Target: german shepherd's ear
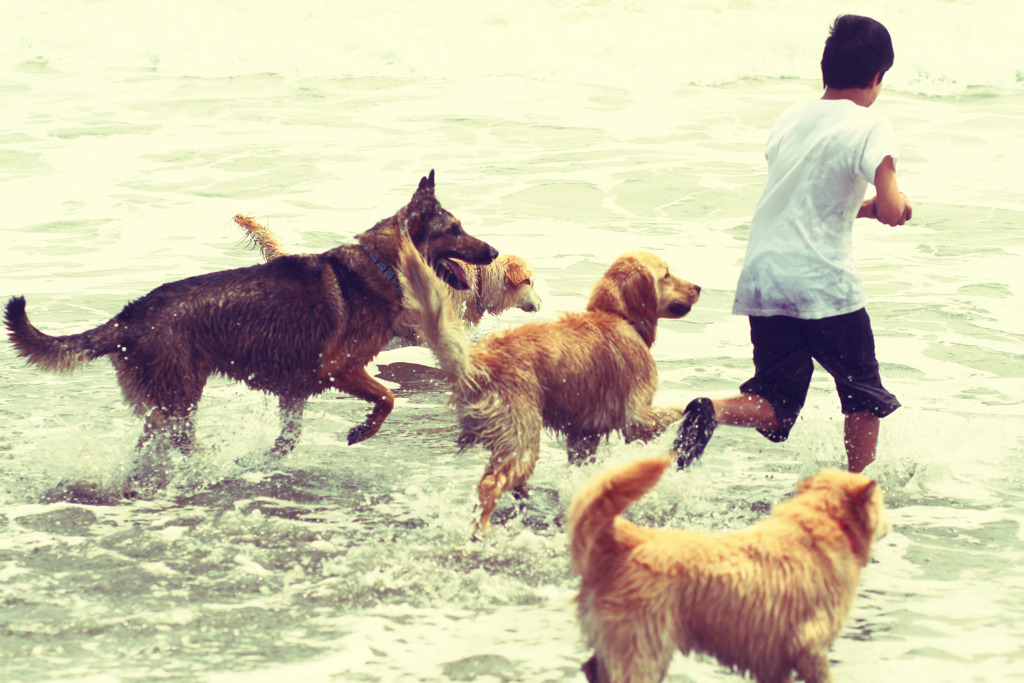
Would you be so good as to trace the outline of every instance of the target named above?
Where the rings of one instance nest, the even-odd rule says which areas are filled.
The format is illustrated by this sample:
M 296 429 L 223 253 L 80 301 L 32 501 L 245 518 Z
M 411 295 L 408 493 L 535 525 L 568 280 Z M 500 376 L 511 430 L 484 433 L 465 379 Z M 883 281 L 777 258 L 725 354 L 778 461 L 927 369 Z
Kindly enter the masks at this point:
M 421 178 L 416 194 L 428 194 L 432 197 L 434 193 L 435 183 L 434 179 L 435 173 L 432 168 L 428 176 Z
M 407 206 L 407 213 L 405 219 L 404 227 L 415 243 L 419 244 L 425 235 L 424 224 L 436 213 L 437 203 L 434 191 L 434 170 L 432 169 L 428 176 L 422 178 L 415 193 Z

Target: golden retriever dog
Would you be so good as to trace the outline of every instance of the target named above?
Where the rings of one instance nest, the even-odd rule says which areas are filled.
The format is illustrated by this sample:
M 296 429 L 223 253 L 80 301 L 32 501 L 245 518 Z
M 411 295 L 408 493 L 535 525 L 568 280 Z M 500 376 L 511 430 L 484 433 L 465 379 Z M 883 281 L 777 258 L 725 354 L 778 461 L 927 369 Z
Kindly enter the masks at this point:
M 638 460 L 595 477 L 576 494 L 569 510 L 570 554 L 574 570 L 582 579 L 577 602 L 583 632 L 596 653 L 583 667 L 590 683 L 656 683 L 663 679 L 675 650 L 711 655 L 724 665 L 751 675 L 761 683 L 790 681 L 792 671 L 808 682 L 831 681 L 828 653 L 854 601 L 861 570 L 868 563 L 873 542 L 890 530 L 879 486 L 863 475 L 828 469 L 799 483 L 797 496 L 774 506 L 770 517 L 750 529 L 720 536 L 682 529 L 643 528 L 617 516 L 656 484 L 672 458 L 662 457 Z
M 468 287 L 461 289 L 449 286 L 443 288 L 450 299 L 455 312 L 466 325 L 477 326 L 485 314 L 498 315 L 513 308 L 528 312 L 540 311 L 541 299 L 534 288 L 535 278 L 534 272 L 525 259 L 515 255 L 500 255 L 487 265 L 461 263 L 468 279 Z M 269 261 L 280 256 L 289 255 L 283 249 L 273 232 L 249 216 L 236 215 L 234 221 L 245 230 L 251 243 L 258 247 L 265 260 Z M 416 340 L 415 326 L 410 313 L 404 310 L 393 325 L 394 335 L 407 340 Z
M 6 307 L 6 323 L 14 348 L 30 362 L 47 370 L 66 371 L 102 356 L 110 357 L 126 400 L 146 421 L 139 448 L 159 440 L 188 454 L 195 440 L 192 416 L 209 375 L 221 374 L 278 397 L 283 429 L 271 452 L 279 456 L 291 451 L 300 436 L 302 408 L 308 398 L 333 388 L 374 404 L 365 421 L 347 433 L 350 445 L 375 435 L 394 406 L 393 393 L 369 375 L 365 368 L 391 338 L 391 327 L 402 309 L 403 293 L 396 267 L 400 245 L 410 244 L 452 288 L 468 288 L 469 278 L 456 258 L 469 263 L 488 264 L 498 254 L 491 246 L 465 233 L 459 220 L 441 206 L 434 194 L 434 171 L 420 182 L 410 202 L 395 214 L 355 237 L 356 241 L 319 254 L 280 257 L 264 264 L 196 276 L 161 286 L 131 303 L 106 323 L 83 333 L 54 337 L 41 332 L 28 321 L 24 297 L 11 297 Z
M 632 252 L 620 256 L 594 285 L 585 313 L 567 314 L 554 322 L 530 323 L 488 336 L 469 347 L 436 278 L 411 245 L 406 244 L 400 255 L 400 266 L 409 284 L 409 308 L 414 311 L 420 335 L 426 340 L 452 387 L 451 403 L 456 407 L 461 430 L 458 444 L 462 449 L 478 443 L 492 452 L 478 489 L 480 507 L 479 530 L 487 531 L 498 498 L 510 488 L 520 494 L 538 459 L 543 427 L 565 435 L 572 463 L 593 454 L 601 438 L 618 431 L 629 441 L 651 439 L 683 415 L 683 408 L 658 408 L 651 406 L 658 384 L 657 368 L 650 349 L 654 341 L 658 319 L 684 317 L 699 298 L 700 287 L 672 276 L 663 260 L 648 252 Z

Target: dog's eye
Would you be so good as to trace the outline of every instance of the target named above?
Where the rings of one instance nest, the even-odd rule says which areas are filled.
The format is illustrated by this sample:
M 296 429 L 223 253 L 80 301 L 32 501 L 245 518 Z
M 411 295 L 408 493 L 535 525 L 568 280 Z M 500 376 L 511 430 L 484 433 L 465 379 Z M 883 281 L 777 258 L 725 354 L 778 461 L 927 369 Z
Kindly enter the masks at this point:
M 532 284 L 530 279 L 526 277 L 520 284 L 520 286 L 529 286 Z
M 462 232 L 462 228 L 460 224 L 454 223 L 449 228 L 447 232 L 453 236 L 460 236 Z
M 665 280 L 669 280 L 671 276 L 670 275 L 669 271 L 666 271 L 666 272 L 663 279 Z

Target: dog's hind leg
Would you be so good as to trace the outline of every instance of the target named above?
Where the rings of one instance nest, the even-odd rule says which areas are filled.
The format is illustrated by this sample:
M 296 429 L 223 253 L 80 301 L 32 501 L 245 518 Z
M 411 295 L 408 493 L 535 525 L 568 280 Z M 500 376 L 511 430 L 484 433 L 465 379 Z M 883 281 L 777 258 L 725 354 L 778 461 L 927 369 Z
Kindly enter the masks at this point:
M 191 454 L 195 446 L 195 428 L 190 411 L 183 412 L 166 410 L 161 408 L 154 408 L 147 414 L 143 432 L 137 445 L 138 449 L 156 448 L 158 450 L 169 446 L 178 450 L 184 455 Z
M 591 460 L 597 449 L 600 444 L 601 435 L 597 434 L 568 434 L 567 441 L 568 460 L 571 465 L 580 465 Z
M 147 489 L 159 489 L 165 487 L 169 481 L 170 451 L 176 449 L 184 455 L 190 455 L 196 447 L 194 423 L 190 411 L 183 414 L 173 414 L 169 411 L 159 408 L 153 408 L 146 416 L 143 432 L 137 444 L 134 460 L 127 470 L 125 496 L 136 493 L 135 486 Z
M 535 438 L 524 444 L 520 444 L 522 450 L 515 452 L 499 446 L 494 448 L 483 477 L 478 485 L 479 506 L 481 511 L 477 526 L 478 531 L 487 532 L 491 526 L 491 518 L 498 500 L 504 492 L 510 489 L 525 492 L 525 483 L 533 471 L 539 456 L 540 438 L 539 432 Z M 516 497 L 520 500 L 525 497 Z
M 305 398 L 285 397 L 280 397 L 279 401 L 281 424 L 281 433 L 276 440 L 268 455 L 275 458 L 281 458 L 289 454 L 296 446 L 301 434 L 302 424 L 302 418 L 305 402 Z
M 374 408 L 363 423 L 351 429 L 348 435 L 348 444 L 352 445 L 374 436 L 394 407 L 394 396 L 390 390 L 368 374 L 364 368 L 360 368 L 343 377 L 330 379 L 331 385 L 341 391 L 374 404 Z

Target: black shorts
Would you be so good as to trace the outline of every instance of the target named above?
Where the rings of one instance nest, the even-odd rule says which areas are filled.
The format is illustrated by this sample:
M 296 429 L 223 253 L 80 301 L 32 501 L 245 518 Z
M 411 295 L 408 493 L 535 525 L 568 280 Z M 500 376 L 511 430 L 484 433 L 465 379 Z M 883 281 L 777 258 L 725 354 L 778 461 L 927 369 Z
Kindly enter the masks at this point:
M 740 386 L 741 392 L 762 397 L 773 406 L 781 428 L 775 431 L 758 430 L 772 441 L 784 441 L 788 436 L 807 397 L 815 359 L 834 378 L 844 415 L 866 411 L 883 418 L 897 409 L 901 403 L 881 385 L 870 321 L 865 308 L 851 313 L 815 320 L 807 320 L 783 316 L 749 316 L 755 368 L 755 376 Z

